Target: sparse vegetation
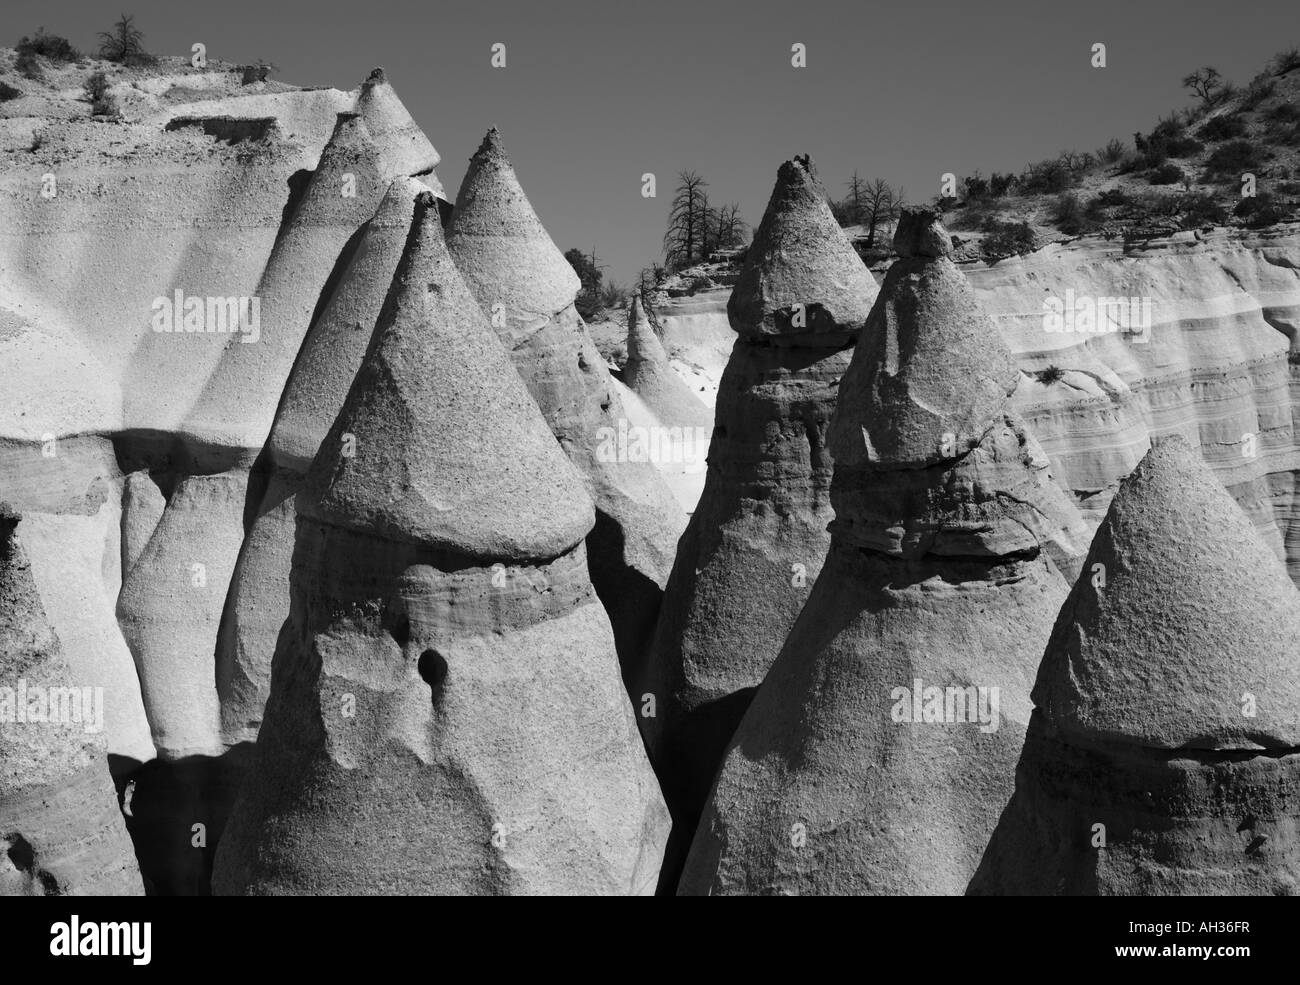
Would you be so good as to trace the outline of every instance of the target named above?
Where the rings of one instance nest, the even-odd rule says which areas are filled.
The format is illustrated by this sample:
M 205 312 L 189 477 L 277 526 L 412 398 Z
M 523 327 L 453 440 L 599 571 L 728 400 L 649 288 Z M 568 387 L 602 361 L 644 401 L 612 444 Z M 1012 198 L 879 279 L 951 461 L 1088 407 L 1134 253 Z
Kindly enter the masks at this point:
M 253 64 L 240 66 L 241 76 L 241 84 L 246 85 L 267 82 L 271 73 L 279 70 L 277 66 L 262 59 Z
M 1209 174 L 1216 178 L 1230 178 L 1235 180 L 1244 172 L 1256 170 L 1261 162 L 1259 149 L 1248 140 L 1234 140 L 1217 148 L 1206 160 L 1206 167 Z
M 3 82 L 0 82 L 0 102 L 6 102 L 17 98 L 23 95 L 21 91 Z
M 983 232 L 985 255 L 996 257 L 1033 249 L 1033 230 L 1048 224 L 1066 235 L 1123 235 L 1126 241 L 1165 235 L 1177 230 L 1227 224 L 1257 226 L 1300 217 L 1300 180 L 1284 182 L 1279 179 L 1300 178 L 1294 151 L 1300 149 L 1300 105 L 1294 97 L 1293 82 L 1278 82 L 1275 76 L 1300 67 L 1300 48 L 1278 54 L 1270 68 L 1239 90 L 1209 65 L 1183 79 L 1197 103 L 1162 117 L 1149 133 L 1135 133 L 1132 148 L 1116 138 L 1089 154 L 1066 150 L 1052 158 L 1030 165 L 1017 175 L 968 176 L 961 184 L 961 196 L 936 199 L 950 229 Z M 1273 196 L 1241 204 L 1237 192 L 1243 173 L 1270 179 Z M 1117 176 L 1129 176 L 1122 186 L 1090 196 L 1082 190 Z M 1153 186 L 1143 191 L 1137 181 Z
M 670 211 L 669 226 L 664 238 L 665 264 L 670 271 L 681 270 L 695 263 L 706 261 L 715 250 L 736 248 L 745 245 L 750 228 L 740 215 L 739 205 L 733 203 L 719 208 L 712 207 L 708 201 L 707 182 L 694 171 L 681 171 Z
M 44 72 L 41 66 L 39 57 L 31 52 L 19 53 L 15 63 L 15 69 L 24 77 L 34 81 L 44 81 Z
M 1127 148 L 1124 142 L 1116 138 L 1113 138 L 1097 152 L 1098 159 L 1105 163 L 1111 164 L 1116 163 L 1121 160 L 1126 152 Z
M 1089 216 L 1081 199 L 1074 192 L 1067 192 L 1058 196 L 1053 206 L 1052 219 L 1057 228 L 1069 235 L 1079 235 L 1091 230 L 1093 223 Z
M 1261 103 L 1272 96 L 1277 88 L 1274 80 L 1266 75 L 1259 75 L 1251 82 L 1243 93 L 1240 105 L 1243 111 L 1252 111 Z
M 1252 228 L 1261 228 L 1273 225 L 1285 219 L 1289 210 L 1284 204 L 1277 201 L 1271 194 L 1263 193 L 1254 196 L 1243 198 L 1233 211 L 1234 215 L 1245 220 L 1247 225 Z
M 1032 228 L 1027 221 L 1018 222 L 998 222 L 990 223 L 991 228 L 982 243 L 982 250 L 986 258 L 994 259 L 1031 252 L 1036 246 L 1036 239 Z
M 1300 47 L 1292 46 L 1276 54 L 1270 64 L 1270 71 L 1276 76 L 1281 76 L 1300 66 Z
M 143 47 L 144 33 L 134 26 L 134 18 L 123 13 L 110 32 L 99 32 L 100 43 L 99 54 L 106 60 L 128 66 L 139 66 L 152 64 L 155 60 Z
M 859 177 L 856 170 L 847 185 L 849 194 L 840 203 L 832 203 L 832 211 L 842 226 L 863 225 L 867 227 L 867 248 L 873 248 L 876 244 L 877 234 L 883 227 L 897 219 L 903 200 L 902 191 L 897 191 L 882 179 L 867 180 Z
M 102 71 L 97 71 L 87 78 L 83 86 L 83 90 L 87 99 L 91 104 L 92 114 L 96 116 L 107 116 L 114 117 L 119 115 L 119 110 L 115 99 L 108 93 L 109 83 L 106 74 Z
M 1044 369 L 1039 371 L 1035 374 L 1038 381 L 1043 384 L 1050 386 L 1062 380 L 1064 373 L 1063 369 L 1055 365 L 1050 365 Z
M 15 47 L 20 56 L 26 55 L 43 57 L 53 62 L 63 63 L 77 61 L 82 55 L 66 38 L 52 34 L 48 34 L 42 25 L 33 36 L 23 36 Z
M 1184 78 L 1182 84 L 1203 101 L 1203 105 L 1209 106 L 1217 102 L 1224 87 L 1224 83 L 1218 70 L 1211 66 L 1205 66 L 1191 73 Z
M 601 306 L 606 310 L 611 310 L 623 307 L 630 298 L 630 291 L 612 279 L 601 288 L 600 297 Z
M 1166 185 L 1184 182 L 1185 175 L 1181 167 L 1171 163 L 1167 163 L 1149 171 L 1148 183 L 1154 185 Z
M 1226 221 L 1227 215 L 1226 209 L 1213 195 L 1196 192 L 1189 192 L 1177 197 L 1176 202 L 1178 212 L 1184 217 L 1184 228 L 1193 228 L 1211 225 L 1218 225 Z
M 1213 142 L 1219 142 L 1244 136 L 1245 132 L 1244 122 L 1239 115 L 1225 114 L 1216 117 L 1206 122 L 1199 132 L 1201 139 Z
M 602 273 L 594 249 L 589 257 L 581 249 L 574 248 L 565 252 L 564 256 L 573 268 L 579 279 L 581 286 L 574 303 L 579 314 L 585 319 L 590 319 L 600 308 L 600 299 L 602 283 Z
M 107 92 L 109 85 L 106 74 L 102 71 L 97 71 L 88 77 L 83 85 L 83 90 L 86 96 L 92 103 L 103 99 Z
M 1266 116 L 1271 122 L 1288 124 L 1300 121 L 1300 108 L 1293 103 L 1279 103 Z

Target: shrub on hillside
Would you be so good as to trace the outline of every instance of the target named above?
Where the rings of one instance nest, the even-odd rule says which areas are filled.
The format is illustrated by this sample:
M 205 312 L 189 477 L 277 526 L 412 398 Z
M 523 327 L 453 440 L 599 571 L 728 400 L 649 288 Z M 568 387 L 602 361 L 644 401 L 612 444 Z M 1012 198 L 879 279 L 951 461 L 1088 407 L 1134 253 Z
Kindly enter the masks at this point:
M 1035 374 L 1038 381 L 1046 385 L 1052 385 L 1063 379 L 1064 370 L 1056 365 L 1050 365 L 1044 369 L 1039 371 Z
M 1271 122 L 1288 124 L 1300 121 L 1300 107 L 1293 103 L 1285 102 L 1277 105 L 1266 115 Z
M 1030 165 L 1017 181 L 1018 190 L 1024 194 L 1046 194 L 1063 192 L 1080 183 L 1080 176 L 1068 166 L 1061 157 L 1046 160 Z
M 100 32 L 100 56 L 106 60 L 129 66 L 141 66 L 154 64 L 157 60 L 146 51 L 143 45 L 144 33 L 134 26 L 134 18 L 124 13 L 109 32 Z
M 1097 155 L 1098 159 L 1106 163 L 1112 164 L 1120 161 L 1123 157 L 1127 149 L 1125 143 L 1116 138 L 1112 138 L 1103 147 L 1098 150 Z
M 104 71 L 97 71 L 87 78 L 83 86 L 84 93 L 91 105 L 92 115 L 115 117 L 119 115 L 119 110 L 116 100 L 108 93 L 109 83 Z
M 1179 183 L 1184 180 L 1184 171 L 1175 164 L 1167 163 L 1150 171 L 1148 175 L 1148 183 L 1154 185 L 1166 185 Z
M 1186 135 L 1172 138 L 1165 145 L 1168 157 L 1185 158 L 1198 154 L 1204 149 L 1204 145 L 1198 140 Z
M 1274 75 L 1283 75 L 1295 68 L 1300 67 L 1300 47 L 1292 46 L 1275 55 L 1269 66 Z
M 1090 230 L 1092 223 L 1081 199 L 1074 192 L 1066 192 L 1058 196 L 1053 205 L 1052 218 L 1054 225 L 1060 230 L 1069 235 L 1079 235 Z
M 1206 162 L 1207 169 L 1212 176 L 1237 178 L 1241 173 L 1256 169 L 1260 163 L 1259 151 L 1251 142 L 1244 140 L 1234 140 L 1218 147 L 1209 157 Z
M 1240 105 L 1243 110 L 1254 110 L 1259 104 L 1273 95 L 1276 88 L 1276 84 L 1273 79 L 1261 74 L 1255 78 L 1247 87 L 1243 94 Z
M 992 258 L 998 258 L 1030 252 L 1035 248 L 1035 237 L 1031 226 L 1025 221 L 1018 222 L 998 222 L 983 240 L 982 249 L 985 256 Z
M 6 102 L 17 98 L 23 95 L 21 91 L 3 82 L 0 82 L 0 102 Z
M 998 198 L 1005 197 L 1015 184 L 1016 178 L 1014 174 L 993 172 L 989 179 L 989 190 L 991 197 Z
M 88 100 L 94 103 L 103 99 L 107 92 L 109 85 L 106 75 L 103 71 L 97 71 L 88 77 L 83 84 L 83 90 Z
M 240 66 L 241 76 L 241 84 L 246 85 L 257 83 L 265 83 L 272 72 L 278 71 L 278 67 L 260 58 L 256 63 Z
M 80 53 L 66 38 L 46 33 L 44 27 L 39 27 L 35 35 L 22 37 L 15 48 L 20 56 L 24 54 L 43 57 L 55 62 L 73 62 L 81 57 Z
M 1194 228 L 1207 225 L 1218 225 L 1226 221 L 1227 213 L 1222 204 L 1213 196 L 1205 193 L 1189 192 L 1176 198 L 1178 210 L 1183 217 L 1184 228 Z
M 982 177 L 978 172 L 963 179 L 965 196 L 969 200 L 979 200 L 989 197 L 989 184 L 988 179 Z
M 1288 210 L 1270 194 L 1263 193 L 1258 195 L 1245 198 L 1234 208 L 1233 215 L 1243 219 L 1250 228 L 1261 228 L 1273 225 L 1285 218 Z
M 1109 210 L 1126 208 L 1132 205 L 1132 200 L 1129 195 L 1119 189 L 1110 189 L 1101 193 L 1088 201 L 1085 207 L 1085 215 L 1090 226 L 1095 229 L 1100 226 L 1110 218 Z
M 1200 129 L 1200 137 L 1206 141 L 1219 142 L 1244 136 L 1245 132 L 1244 122 L 1239 115 L 1228 115 L 1224 114 L 1210 120 Z
M 1121 189 L 1116 188 L 1103 191 L 1092 200 L 1089 207 L 1098 208 L 1121 207 L 1131 204 L 1131 197 Z
M 15 63 L 16 70 L 25 77 L 34 81 L 42 81 L 45 73 L 41 67 L 39 57 L 29 52 L 19 54 Z

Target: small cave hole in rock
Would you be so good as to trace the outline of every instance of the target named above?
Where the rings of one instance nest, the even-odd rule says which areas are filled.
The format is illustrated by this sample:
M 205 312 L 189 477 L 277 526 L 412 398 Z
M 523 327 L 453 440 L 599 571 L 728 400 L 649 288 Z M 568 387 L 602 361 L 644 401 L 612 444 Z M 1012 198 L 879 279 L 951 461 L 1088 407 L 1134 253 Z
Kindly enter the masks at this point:
M 398 645 L 403 648 L 409 643 L 410 637 L 410 625 L 409 618 L 403 615 L 397 621 L 390 632 L 393 638 Z
M 7 844 L 7 857 L 15 869 L 40 885 L 41 895 L 48 896 L 60 896 L 62 893 L 57 881 L 52 874 L 39 868 L 34 850 L 31 844 L 20 834 L 9 834 L 3 839 Z
M 440 700 L 448 670 L 447 661 L 435 649 L 427 649 L 420 656 L 417 667 L 419 674 L 430 688 L 433 703 L 436 705 Z

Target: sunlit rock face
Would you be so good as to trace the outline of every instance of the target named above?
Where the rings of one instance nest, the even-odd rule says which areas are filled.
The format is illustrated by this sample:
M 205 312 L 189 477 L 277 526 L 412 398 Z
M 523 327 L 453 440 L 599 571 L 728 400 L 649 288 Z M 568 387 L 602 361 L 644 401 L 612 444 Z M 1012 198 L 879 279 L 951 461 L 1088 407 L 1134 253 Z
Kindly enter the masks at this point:
M 1044 654 L 1032 696 L 1035 708 L 1017 772 L 1017 788 L 969 888 L 977 894 L 1194 895 L 1295 894 L 1300 876 L 1300 847 L 1295 839 L 1300 763 L 1300 594 L 1240 508 L 1186 440 L 1172 436 L 1155 445 L 1116 493 L 1088 554 L 1085 569 L 1062 608 Z
M 0 503 L 0 896 L 143 895 L 143 884 L 118 804 L 105 755 L 104 728 L 105 694 L 78 678 L 64 658 L 62 646 L 46 618 L 28 557 L 19 537 L 20 516 L 8 503 Z
M 1039 449 L 1007 407 L 1017 377 L 1010 352 L 944 249 L 949 240 L 935 213 L 911 209 L 900 220 L 895 244 L 902 256 L 884 281 L 844 377 L 827 439 L 835 462 L 830 497 L 834 512 L 828 556 L 810 595 L 727 749 L 691 848 L 678 891 L 683 894 L 958 894 L 964 890 L 1013 787 L 1014 764 L 1029 716 L 1032 675 L 1069 583 L 1054 557 L 1073 567 L 1082 548 L 1082 520 L 1051 476 Z
M 417 202 L 416 225 L 379 318 L 376 338 L 299 494 L 290 619 L 275 657 L 269 700 L 251 775 L 234 809 L 217 857 L 213 889 L 220 893 L 628 894 L 652 891 L 667 835 L 667 816 L 623 690 L 610 623 L 591 586 L 583 544 L 596 516 L 581 475 L 568 461 L 449 257 L 431 195 Z

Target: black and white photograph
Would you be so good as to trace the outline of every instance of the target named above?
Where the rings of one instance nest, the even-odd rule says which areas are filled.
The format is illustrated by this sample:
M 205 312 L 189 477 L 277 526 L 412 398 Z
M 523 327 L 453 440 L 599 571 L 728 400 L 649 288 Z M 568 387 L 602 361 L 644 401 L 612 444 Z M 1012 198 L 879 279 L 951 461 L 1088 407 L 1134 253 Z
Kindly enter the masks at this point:
M 486 896 L 1055 897 L 1044 903 L 951 904 L 910 912 L 1059 931 L 1081 896 L 1124 897 L 1087 917 L 1109 921 L 1056 961 L 1241 970 L 1287 941 L 1264 932 L 1273 907 L 1233 898 L 1300 895 L 1300 9 L 1291 2 L 740 2 L 736 0 L 389 2 L 3 0 L 0 37 L 0 896 L 46 898 L 0 909 L 38 915 L 14 944 L 31 960 L 131 970 L 215 941 L 172 896 L 274 896 L 347 898 Z M 268 911 L 221 903 L 215 927 L 290 917 L 293 901 Z

